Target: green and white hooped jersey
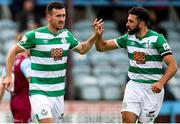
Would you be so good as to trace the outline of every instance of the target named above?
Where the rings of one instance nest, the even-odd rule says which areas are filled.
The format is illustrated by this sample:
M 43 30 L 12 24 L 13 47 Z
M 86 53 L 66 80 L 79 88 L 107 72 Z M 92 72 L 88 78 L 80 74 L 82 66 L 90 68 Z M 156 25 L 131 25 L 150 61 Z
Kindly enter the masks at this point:
M 73 49 L 77 47 L 79 43 L 74 37 L 71 32 L 70 33 L 67 29 L 63 29 L 58 32 L 59 33 L 53 34 L 49 31 L 47 26 L 39 28 L 26 33 L 23 37 L 18 44 L 18 45 L 24 49 L 28 49 L 30 50 L 31 66 L 30 90 L 30 96 L 36 94 L 40 94 L 45 95 L 50 97 L 61 96 L 65 94 L 65 78 L 67 63 L 67 58 L 69 50 L 69 49 Z
M 163 61 L 163 57 L 172 53 L 171 49 L 163 35 L 158 33 L 151 30 L 149 30 L 145 36 L 141 38 L 137 38 L 135 35 L 132 35 L 126 34 L 121 37 L 115 39 L 115 43 L 116 43 L 118 47 L 127 49 L 129 60 L 129 64 L 128 75 L 130 79 L 136 82 L 143 83 L 153 83 L 157 81 L 162 77 L 163 73 L 163 67 L 162 69 Z

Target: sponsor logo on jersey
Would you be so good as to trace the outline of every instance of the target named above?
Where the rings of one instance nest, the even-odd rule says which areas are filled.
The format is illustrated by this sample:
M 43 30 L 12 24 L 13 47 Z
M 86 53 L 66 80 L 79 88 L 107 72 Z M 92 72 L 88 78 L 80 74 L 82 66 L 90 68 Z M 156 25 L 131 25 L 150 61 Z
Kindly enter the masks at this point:
M 164 43 L 163 46 L 164 50 L 170 50 L 171 49 L 169 45 L 167 44 L 169 43 Z
M 27 40 L 27 36 L 26 38 L 25 34 L 19 42 L 20 45 L 24 44 Z

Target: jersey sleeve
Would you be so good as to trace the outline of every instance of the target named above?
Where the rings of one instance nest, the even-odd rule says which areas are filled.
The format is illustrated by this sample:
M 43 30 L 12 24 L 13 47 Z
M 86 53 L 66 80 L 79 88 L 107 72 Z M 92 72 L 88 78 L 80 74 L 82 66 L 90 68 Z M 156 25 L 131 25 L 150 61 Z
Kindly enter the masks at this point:
M 68 32 L 68 37 L 69 35 L 68 39 L 68 43 L 70 43 L 70 49 L 72 49 L 72 50 L 76 48 L 76 46 L 77 48 L 79 44 L 80 44 L 78 40 L 75 38 L 71 32 Z
M 21 40 L 17 43 L 21 48 L 26 49 L 34 48 L 35 47 L 35 43 L 34 45 L 32 38 L 33 40 L 34 34 L 34 32 L 32 31 L 28 32 L 21 38 Z
M 158 37 L 157 42 L 157 50 L 163 58 L 164 56 L 168 55 L 173 53 L 172 52 L 171 48 L 167 42 L 167 41 L 161 33 Z
M 31 63 L 30 59 L 28 58 L 27 58 L 23 60 L 20 66 L 22 72 L 26 78 L 30 77 Z
M 115 44 L 116 42 L 117 47 L 124 48 L 126 49 L 127 47 L 127 39 L 128 35 L 126 34 L 120 37 L 115 39 Z

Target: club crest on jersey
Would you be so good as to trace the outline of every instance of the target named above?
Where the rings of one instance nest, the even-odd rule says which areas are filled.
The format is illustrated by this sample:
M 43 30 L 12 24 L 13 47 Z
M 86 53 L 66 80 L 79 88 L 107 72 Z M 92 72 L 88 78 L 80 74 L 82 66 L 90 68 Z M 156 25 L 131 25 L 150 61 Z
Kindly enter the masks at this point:
M 67 42 L 66 38 L 62 38 L 61 41 L 64 45 L 65 42 L 66 44 Z
M 51 52 L 51 57 L 54 58 L 55 61 L 60 60 L 62 59 L 63 55 L 63 49 L 61 48 L 52 48 L 50 52 Z
M 146 42 L 145 45 L 145 47 L 150 48 L 152 46 L 151 43 L 152 42 Z
M 43 116 L 48 114 L 48 111 L 47 110 L 43 108 L 41 111 L 41 115 L 43 115 Z

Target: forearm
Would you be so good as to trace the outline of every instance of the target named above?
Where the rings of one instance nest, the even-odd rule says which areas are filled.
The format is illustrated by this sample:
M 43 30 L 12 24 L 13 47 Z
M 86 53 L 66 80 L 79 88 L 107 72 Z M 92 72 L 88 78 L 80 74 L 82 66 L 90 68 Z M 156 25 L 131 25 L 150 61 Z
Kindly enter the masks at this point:
M 95 34 L 91 36 L 87 41 L 83 42 L 79 45 L 81 45 L 81 48 L 80 53 L 83 54 L 87 53 L 92 47 L 96 40 L 98 36 L 96 35 L 98 34 Z
M 100 36 L 96 39 L 95 46 L 96 46 L 96 50 L 100 52 L 104 51 L 104 47 L 106 43 L 106 41 L 105 43 L 102 39 L 102 36 Z
M 12 72 L 13 65 L 15 58 L 17 54 L 14 50 L 15 49 L 11 49 L 7 56 L 6 63 L 6 76 L 11 76 Z
M 3 79 L 3 84 L 5 88 L 8 88 L 12 82 L 12 70 L 14 61 L 17 54 L 25 50 L 23 49 L 17 45 L 13 47 L 9 52 L 7 56 L 6 65 L 6 75 L 4 81 Z
M 169 64 L 164 74 L 160 80 L 159 81 L 160 83 L 164 85 L 165 84 L 174 76 L 177 70 L 177 64 L 176 63 L 173 63 Z
M 4 93 L 5 89 L 2 84 L 1 82 L 0 87 L 0 103 L 1 103 Z

